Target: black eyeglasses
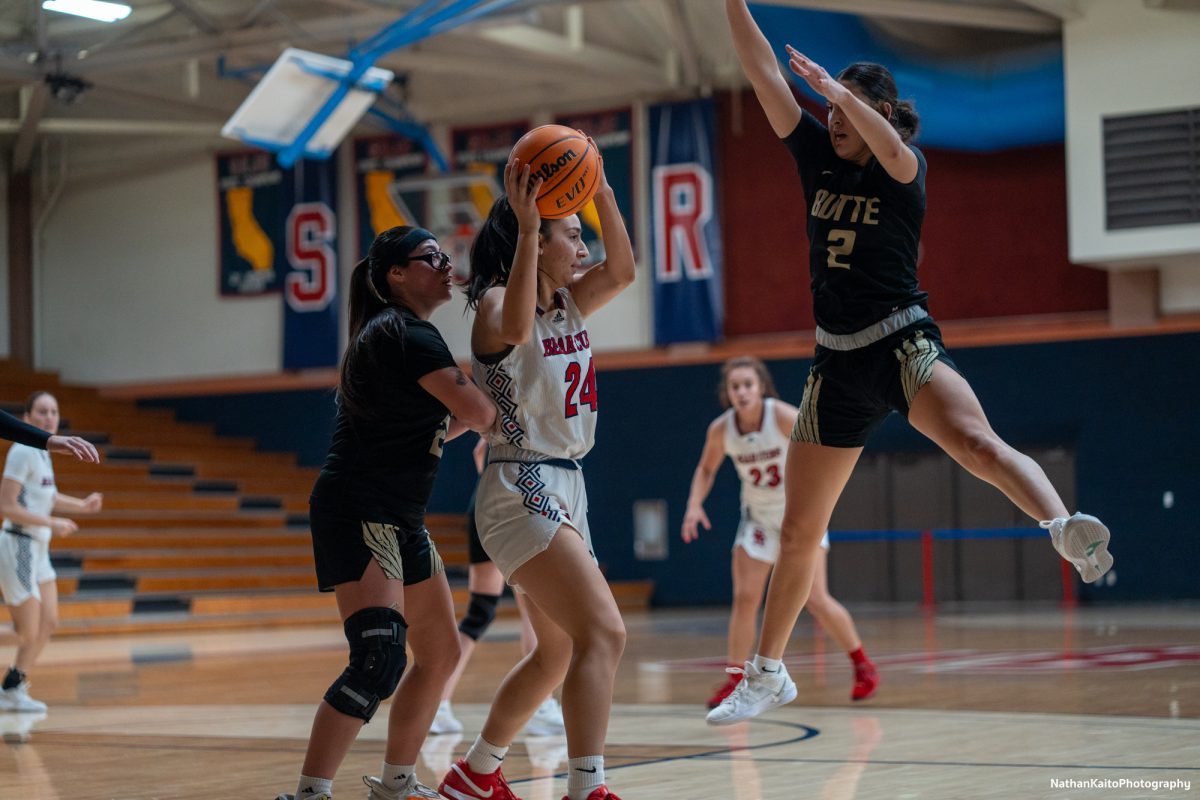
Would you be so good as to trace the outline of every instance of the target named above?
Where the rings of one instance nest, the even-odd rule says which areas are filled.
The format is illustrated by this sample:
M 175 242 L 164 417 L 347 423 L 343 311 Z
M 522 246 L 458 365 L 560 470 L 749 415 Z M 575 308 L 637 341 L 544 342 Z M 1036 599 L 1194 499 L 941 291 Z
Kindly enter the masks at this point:
M 423 261 L 436 271 L 441 272 L 447 271 L 452 267 L 450 256 L 442 251 L 434 251 L 423 254 L 410 256 L 410 261 L 415 260 Z

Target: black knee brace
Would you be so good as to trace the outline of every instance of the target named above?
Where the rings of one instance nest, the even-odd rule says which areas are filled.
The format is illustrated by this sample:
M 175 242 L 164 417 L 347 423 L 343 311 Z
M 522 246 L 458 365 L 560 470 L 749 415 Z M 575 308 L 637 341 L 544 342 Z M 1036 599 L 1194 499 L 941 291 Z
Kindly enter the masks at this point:
M 350 646 L 349 666 L 325 693 L 324 698 L 332 707 L 343 713 L 369 722 L 381 701 L 391 696 L 399 682 L 407 661 L 405 646 L 407 625 L 402 615 L 389 608 L 373 607 L 355 612 L 345 620 L 344 631 Z
M 483 636 L 495 618 L 499 595 L 480 594 L 471 592 L 468 609 L 458 628 L 461 633 L 476 641 Z

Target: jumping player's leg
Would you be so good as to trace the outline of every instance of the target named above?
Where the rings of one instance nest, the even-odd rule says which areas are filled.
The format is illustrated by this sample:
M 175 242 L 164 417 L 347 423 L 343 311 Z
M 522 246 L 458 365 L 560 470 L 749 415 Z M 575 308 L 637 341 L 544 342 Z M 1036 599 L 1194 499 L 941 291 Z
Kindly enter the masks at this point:
M 1097 518 L 1079 514 L 1072 516 L 1040 466 L 1030 458 L 1012 448 L 993 431 L 975 394 L 965 379 L 943 362 L 933 363 L 932 378 L 918 390 L 910 405 L 907 418 L 915 428 L 933 441 L 972 474 L 996 487 L 1024 512 L 1050 530 L 1052 542 L 1061 555 L 1072 563 L 1086 581 L 1095 581 L 1112 566 L 1113 558 L 1107 551 L 1109 532 Z
M 908 412 L 908 421 L 972 474 L 996 487 L 1024 512 L 1037 521 L 1067 516 L 1067 508 L 1039 465 L 1030 458 L 1010 447 L 993 431 L 979 402 L 967 381 L 941 361 L 934 363 L 932 379 L 918 390 Z
M 866 654 L 852 617 L 846 608 L 831 595 L 828 589 L 828 577 L 827 573 L 828 551 L 824 546 L 818 550 L 818 558 L 811 591 L 806 608 L 822 628 L 829 633 L 850 658 L 856 671 L 851 700 L 864 700 L 874 694 L 879 682 L 877 670 Z
M 732 562 L 733 596 L 728 635 L 727 664 L 739 666 L 752 656 L 757 632 L 758 613 L 772 568 L 772 564 L 752 558 L 743 547 L 734 547 Z
M 744 678 L 727 698 L 708 714 L 709 724 L 733 724 L 792 701 L 796 695 L 796 689 L 781 661 L 799 614 L 809 597 L 821 543 L 834 507 L 862 451 L 861 447 L 836 448 L 797 441 L 793 438 L 789 445 L 785 470 L 786 501 L 779 556 L 770 579 L 757 654 L 747 667 Z
M 789 445 L 785 470 L 786 504 L 781 534 L 781 550 L 769 583 L 760 639 L 757 655 L 777 660 L 782 658 L 798 617 L 810 593 L 821 541 L 827 529 L 834 508 L 862 452 L 862 447 L 840 448 L 793 441 Z

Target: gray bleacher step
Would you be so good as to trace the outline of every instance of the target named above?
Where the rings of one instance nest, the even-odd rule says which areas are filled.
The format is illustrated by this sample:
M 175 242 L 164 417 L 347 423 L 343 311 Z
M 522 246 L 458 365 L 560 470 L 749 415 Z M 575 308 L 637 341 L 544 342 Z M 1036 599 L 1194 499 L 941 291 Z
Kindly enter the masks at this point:
M 151 464 L 148 469 L 149 474 L 155 476 L 185 476 L 189 477 L 194 476 L 195 470 L 193 466 L 174 464 Z
M 148 461 L 152 459 L 152 454 L 151 450 L 143 448 L 119 447 L 111 446 L 105 449 L 105 457 L 110 460 L 119 461 Z
M 244 496 L 239 499 L 239 509 L 244 510 L 278 510 L 283 508 L 283 503 L 281 499 L 277 497 L 261 496 Z
M 289 528 L 305 528 L 309 527 L 309 515 L 306 513 L 290 513 L 286 515 L 285 526 Z
M 131 593 L 136 585 L 136 578 L 122 574 L 105 574 L 103 575 L 80 575 L 75 595 L 102 596 L 123 593 Z
M 134 616 L 141 614 L 166 614 L 170 613 L 183 614 L 191 613 L 191 599 L 177 595 L 139 595 L 133 598 L 132 612 Z
M 219 493 L 223 494 L 234 493 L 238 492 L 238 485 L 236 481 L 226 480 L 205 479 L 203 480 L 196 480 L 193 484 L 193 490 L 198 493 Z

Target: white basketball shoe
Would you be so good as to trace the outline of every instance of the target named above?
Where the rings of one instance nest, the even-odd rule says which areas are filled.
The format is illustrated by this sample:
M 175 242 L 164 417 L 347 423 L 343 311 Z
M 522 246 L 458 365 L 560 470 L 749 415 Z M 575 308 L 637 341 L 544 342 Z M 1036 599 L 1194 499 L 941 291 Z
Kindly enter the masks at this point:
M 539 707 L 525 727 L 524 733 L 529 736 L 559 736 L 565 732 L 565 725 L 560 704 L 552 695 L 546 699 Z
M 363 783 L 369 787 L 368 800 L 441 800 L 441 795 L 437 792 L 418 781 L 415 775 L 409 775 L 404 787 L 394 790 L 387 789 L 379 778 L 371 776 L 363 776 Z
M 742 671 L 744 677 L 727 697 L 707 715 L 707 723 L 715 725 L 732 724 L 746 720 L 793 701 L 797 695 L 797 689 L 787 672 L 786 666 L 781 664 L 778 672 L 773 673 L 762 670 L 750 662 L 746 662 Z M 738 668 L 728 668 L 732 672 Z
M 1058 518 L 1040 523 L 1041 527 L 1048 530 L 1054 547 L 1062 557 L 1074 565 L 1084 581 L 1090 583 L 1096 581 L 1112 567 L 1114 559 L 1107 549 L 1111 533 L 1097 517 L 1079 513 L 1066 518 Z
M 46 712 L 47 708 L 46 704 L 33 698 L 29 694 L 29 681 L 23 681 L 15 687 L 0 691 L 0 710 L 22 713 L 39 713 Z
M 462 723 L 455 717 L 449 700 L 444 700 L 439 703 L 436 715 L 431 725 L 429 733 L 434 735 L 438 735 L 454 733 L 461 733 L 464 729 Z

